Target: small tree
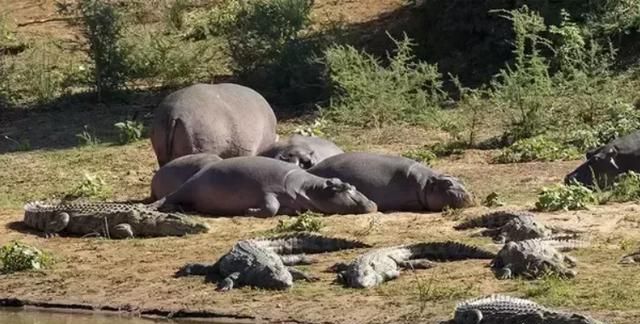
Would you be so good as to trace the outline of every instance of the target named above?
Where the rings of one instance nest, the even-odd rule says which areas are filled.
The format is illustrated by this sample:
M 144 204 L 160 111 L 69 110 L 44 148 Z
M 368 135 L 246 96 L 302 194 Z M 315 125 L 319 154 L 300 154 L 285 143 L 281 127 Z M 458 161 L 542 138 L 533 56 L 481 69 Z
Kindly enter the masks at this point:
M 98 101 L 101 101 L 104 93 L 119 89 L 126 82 L 126 73 L 125 54 L 121 46 L 120 41 L 122 34 L 123 25 L 121 16 L 112 5 L 103 0 L 82 0 L 80 7 L 84 20 L 84 33 L 89 43 L 89 55 L 93 61 L 93 81 L 97 94 Z

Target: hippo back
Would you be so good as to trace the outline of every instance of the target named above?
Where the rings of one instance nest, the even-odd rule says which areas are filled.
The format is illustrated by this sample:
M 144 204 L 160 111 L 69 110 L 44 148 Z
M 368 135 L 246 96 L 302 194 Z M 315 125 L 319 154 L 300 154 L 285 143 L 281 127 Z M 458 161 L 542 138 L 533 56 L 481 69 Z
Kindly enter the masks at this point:
M 259 154 L 262 156 L 269 157 L 296 164 L 302 168 L 307 169 L 332 156 L 345 152 L 332 142 L 322 138 L 295 134 L 285 140 L 277 142 L 268 149 Z
M 379 210 L 383 211 L 398 210 L 419 210 L 423 209 L 419 196 L 422 184 L 418 183 L 416 178 L 411 176 L 410 168 L 419 163 L 413 160 L 402 157 L 360 152 L 350 152 L 333 156 L 321 162 L 308 170 L 309 173 L 326 178 L 338 178 L 353 185 L 366 196 L 377 204 Z M 418 165 L 419 167 L 424 168 L 426 172 L 431 172 L 428 168 Z
M 199 153 L 182 156 L 166 164 L 157 171 L 153 177 L 151 183 L 151 197 L 155 200 L 159 199 L 176 190 L 192 176 L 208 165 L 222 160 L 218 155 L 207 153 Z
M 235 84 L 223 83 L 214 85 L 208 84 L 196 84 L 172 93 L 163 100 L 157 110 L 151 132 L 151 140 L 159 162 L 161 166 L 171 160 L 184 155 L 201 152 L 216 154 L 223 158 L 255 155 L 269 147 L 277 140 L 275 115 L 267 101 L 257 92 L 249 88 Z

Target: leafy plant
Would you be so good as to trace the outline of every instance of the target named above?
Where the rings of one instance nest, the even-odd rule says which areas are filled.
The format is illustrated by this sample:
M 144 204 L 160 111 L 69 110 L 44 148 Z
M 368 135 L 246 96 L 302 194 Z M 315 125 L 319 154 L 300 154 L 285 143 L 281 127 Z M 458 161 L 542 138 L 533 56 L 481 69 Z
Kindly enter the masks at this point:
M 322 136 L 325 134 L 324 131 L 328 125 L 328 120 L 321 118 L 317 118 L 311 124 L 298 126 L 294 129 L 293 133 L 302 135 L 307 136 Z
M 609 200 L 621 202 L 636 200 L 640 199 L 640 174 L 632 171 L 617 176 L 609 194 Z
M 279 220 L 278 224 L 275 230 L 277 232 L 302 232 L 300 231 L 318 232 L 325 226 L 320 217 L 322 215 L 310 212 L 306 212 L 298 216 L 294 219 L 290 221 Z
M 16 272 L 32 270 L 40 270 L 47 267 L 52 263 L 52 259 L 50 255 L 36 248 L 20 242 L 14 241 L 5 245 L 0 248 L 0 273 L 6 274 Z
M 490 192 L 492 193 L 488 194 L 482 202 L 482 205 L 490 208 L 495 207 L 500 207 L 505 205 L 505 204 L 500 197 L 500 195 L 496 192 Z
M 134 142 L 140 140 L 142 136 L 144 129 L 144 124 L 138 121 L 129 120 L 125 120 L 127 121 L 115 123 L 114 126 L 118 131 L 119 144 L 126 144 Z
M 80 145 L 85 146 L 94 146 L 100 144 L 100 142 L 99 138 L 95 135 L 93 133 L 90 129 L 88 125 L 83 125 L 83 129 L 80 133 L 76 134 L 76 138 L 78 138 Z
M 412 149 L 407 151 L 402 154 L 402 156 L 408 158 L 425 164 L 426 165 L 431 165 L 433 161 L 435 161 L 437 158 L 436 154 L 429 150 L 424 148 L 419 148 L 417 149 Z
M 111 195 L 111 189 L 104 180 L 104 179 L 99 176 L 88 173 L 84 173 L 83 178 L 78 184 L 65 195 L 65 199 L 88 198 L 94 198 L 103 199 Z
M 556 185 L 549 187 L 544 187 L 538 195 L 538 200 L 535 205 L 538 210 L 544 211 L 571 210 L 586 209 L 589 204 L 597 203 L 597 197 L 595 196 L 593 191 L 586 187 L 576 183 L 569 185 Z
M 192 11 L 188 13 L 182 18 L 180 23 L 173 22 L 173 26 L 182 26 L 185 30 L 182 34 L 184 38 L 195 40 L 209 39 L 213 37 L 226 36 L 233 31 L 237 19 L 239 14 L 243 9 L 240 0 L 222 0 L 214 7 L 205 9 Z M 175 13 L 172 21 L 178 21 L 178 17 Z
M 578 159 L 582 156 L 575 148 L 566 146 L 552 140 L 545 136 L 537 136 L 531 138 L 523 139 L 516 142 L 508 148 L 502 150 L 499 155 L 495 157 L 494 162 L 499 163 L 512 163 L 536 161 L 545 161 L 568 160 Z
M 415 44 L 406 36 L 400 40 L 394 40 L 396 47 L 390 59 L 387 68 L 376 58 L 353 47 L 339 45 L 331 47 L 325 51 L 325 59 L 329 76 L 333 89 L 332 102 L 325 112 L 329 118 L 337 122 L 360 127 L 382 127 L 386 125 L 400 123 L 425 124 L 432 119 L 437 112 L 440 102 L 447 96 L 442 89 L 441 75 L 436 66 L 421 62 L 416 63 L 412 48 Z

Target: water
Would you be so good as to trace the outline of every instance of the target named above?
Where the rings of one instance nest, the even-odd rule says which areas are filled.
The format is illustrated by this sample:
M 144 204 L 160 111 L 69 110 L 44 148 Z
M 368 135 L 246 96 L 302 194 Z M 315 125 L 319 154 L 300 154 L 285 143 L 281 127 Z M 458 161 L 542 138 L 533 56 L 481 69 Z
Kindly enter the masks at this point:
M 0 308 L 0 324 L 81 324 L 85 323 L 96 324 L 142 324 L 165 323 L 171 323 L 167 321 L 143 319 L 139 318 L 111 315 L 75 313 L 63 312 L 56 312 L 29 310 L 25 310 L 8 308 Z

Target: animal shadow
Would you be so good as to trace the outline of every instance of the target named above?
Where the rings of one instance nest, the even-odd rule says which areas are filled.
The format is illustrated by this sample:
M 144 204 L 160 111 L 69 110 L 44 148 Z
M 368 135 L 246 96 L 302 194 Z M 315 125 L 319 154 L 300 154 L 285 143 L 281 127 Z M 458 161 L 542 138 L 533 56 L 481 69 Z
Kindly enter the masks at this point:
M 43 236 L 41 232 L 29 227 L 21 221 L 15 221 L 7 224 L 5 226 L 7 229 L 18 232 L 23 234 L 27 234 L 39 236 Z
M 190 263 L 183 266 L 177 271 L 174 273 L 173 277 L 177 278 L 189 276 L 205 276 L 205 283 L 217 283 L 223 279 L 217 273 L 214 269 L 213 265 L 209 265 L 197 264 Z

